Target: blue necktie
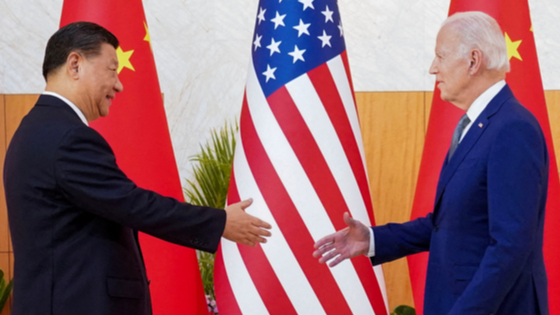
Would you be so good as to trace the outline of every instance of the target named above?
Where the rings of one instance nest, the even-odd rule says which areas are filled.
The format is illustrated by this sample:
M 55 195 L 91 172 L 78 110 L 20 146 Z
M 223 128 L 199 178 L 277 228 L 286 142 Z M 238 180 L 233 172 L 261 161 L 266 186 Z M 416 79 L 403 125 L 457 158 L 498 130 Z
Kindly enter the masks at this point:
M 470 123 L 470 119 L 468 118 L 467 114 L 464 114 L 459 121 L 457 125 L 453 134 L 451 145 L 449 151 L 449 155 L 448 160 L 450 160 L 458 145 L 463 131 L 468 124 Z

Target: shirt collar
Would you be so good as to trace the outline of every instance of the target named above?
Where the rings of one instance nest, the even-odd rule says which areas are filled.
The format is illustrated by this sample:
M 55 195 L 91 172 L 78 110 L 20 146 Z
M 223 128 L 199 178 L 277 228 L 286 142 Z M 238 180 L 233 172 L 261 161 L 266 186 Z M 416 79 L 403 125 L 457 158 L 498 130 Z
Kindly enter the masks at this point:
M 466 113 L 469 118 L 471 122 L 474 122 L 491 101 L 500 91 L 506 84 L 505 80 L 501 80 L 493 85 L 480 95 L 472 104 L 469 108 Z
M 43 93 L 44 95 L 48 95 L 56 97 L 60 99 L 66 103 L 77 114 L 82 122 L 87 126 L 89 126 L 88 122 L 85 116 L 82 112 L 76 105 L 66 98 L 57 93 L 50 91 L 44 91 Z
M 461 136 L 460 141 L 465 136 L 472 125 L 484 110 L 490 102 L 502 89 L 506 84 L 505 80 L 500 80 L 489 88 L 478 97 L 471 105 L 465 114 L 469 117 L 470 122 L 465 128 Z

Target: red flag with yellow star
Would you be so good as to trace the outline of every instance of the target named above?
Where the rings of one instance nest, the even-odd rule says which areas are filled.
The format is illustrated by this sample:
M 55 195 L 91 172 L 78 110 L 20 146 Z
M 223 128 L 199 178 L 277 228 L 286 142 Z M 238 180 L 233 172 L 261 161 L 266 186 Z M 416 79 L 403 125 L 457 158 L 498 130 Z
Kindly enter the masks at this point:
M 549 297 L 560 297 L 560 252 L 560 232 L 553 226 L 560 221 L 560 186 L 548 115 L 540 72 L 527 0 L 451 0 L 449 15 L 465 11 L 482 11 L 493 17 L 500 25 L 505 36 L 511 68 L 506 77 L 506 81 L 519 101 L 534 114 L 540 123 L 545 135 L 550 157 L 548 198 L 546 212 L 544 243 L 544 252 L 549 282 Z M 437 183 L 442 164 L 450 144 L 453 131 L 460 116 L 464 113 L 451 104 L 441 100 L 439 90 L 435 89 L 429 123 L 411 218 L 413 219 L 427 215 L 433 208 Z M 427 262 L 427 253 L 411 256 L 408 259 L 414 299 L 418 315 L 422 314 Z M 560 314 L 560 299 L 550 299 L 550 314 Z
M 111 106 L 109 115 L 92 123 L 91 126 L 100 132 L 109 143 L 114 151 L 120 168 L 139 186 L 180 200 L 184 199 L 170 137 L 149 36 L 148 28 L 141 0 L 65 0 L 62 8 L 61 27 L 75 21 L 89 21 L 101 25 L 116 35 L 120 42 L 117 52 L 119 63 L 119 77 L 124 87 L 124 91 L 118 95 Z M 141 233 L 140 241 L 150 284 L 154 314 L 208 314 L 195 251 L 187 248 L 165 242 Z

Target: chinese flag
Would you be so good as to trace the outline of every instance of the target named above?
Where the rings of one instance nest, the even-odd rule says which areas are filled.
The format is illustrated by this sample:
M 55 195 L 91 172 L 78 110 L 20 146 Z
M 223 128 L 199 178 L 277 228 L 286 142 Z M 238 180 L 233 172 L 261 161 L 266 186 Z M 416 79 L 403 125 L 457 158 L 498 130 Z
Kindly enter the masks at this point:
M 540 123 L 546 137 L 550 158 L 550 166 L 548 196 L 545 225 L 544 252 L 549 282 L 549 297 L 560 297 L 560 236 L 560 232 L 554 225 L 560 222 L 560 187 L 553 143 L 538 62 L 528 4 L 527 0 L 451 0 L 449 15 L 465 11 L 482 11 L 495 18 L 500 25 L 506 40 L 511 67 L 511 71 L 507 75 L 506 80 L 518 100 L 536 116 Z M 411 219 L 423 216 L 432 211 L 437 183 L 443 161 L 450 144 L 452 134 L 456 124 L 463 112 L 451 104 L 441 100 L 439 90 L 435 89 L 428 128 Z M 413 292 L 417 313 L 422 314 L 427 262 L 427 253 L 411 256 L 408 259 Z M 560 299 L 550 299 L 550 314 L 560 314 Z
M 119 63 L 119 77 L 124 86 L 123 93 L 118 94 L 111 107 L 109 116 L 96 121 L 90 125 L 100 132 L 110 144 L 115 153 L 119 166 L 138 186 L 155 191 L 163 195 L 183 200 L 182 190 L 172 147 L 152 50 L 148 28 L 141 0 L 65 0 L 62 8 L 61 27 L 75 21 L 89 21 L 101 25 L 116 35 L 120 42 L 117 52 Z M 154 314 L 208 314 L 195 251 L 159 240 L 141 233 L 140 241 L 150 284 Z

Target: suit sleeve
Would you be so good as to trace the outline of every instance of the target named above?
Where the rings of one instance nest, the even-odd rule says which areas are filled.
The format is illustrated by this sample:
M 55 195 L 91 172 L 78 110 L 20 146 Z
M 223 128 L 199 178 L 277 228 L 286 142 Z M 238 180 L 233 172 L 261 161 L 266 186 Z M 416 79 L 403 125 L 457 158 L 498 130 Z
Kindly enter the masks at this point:
M 55 171 L 58 184 L 66 197 L 75 207 L 120 224 L 146 233 L 170 242 L 210 252 L 216 251 L 225 226 L 226 214 L 224 210 L 192 205 L 180 202 L 173 198 L 165 197 L 154 192 L 137 187 L 118 167 L 112 150 L 103 138 L 94 130 L 85 126 L 70 130 L 61 141 L 55 162 Z
M 522 272 L 530 254 L 539 243 L 539 216 L 544 214 L 540 212 L 544 207 L 548 178 L 548 158 L 545 141 L 539 128 L 534 124 L 524 121 L 508 123 L 499 133 L 489 153 L 487 169 L 488 209 L 490 243 L 472 280 L 451 310 L 450 315 L 467 314 L 489 314 L 497 312 L 499 306 Z
M 374 235 L 375 247 L 375 256 L 370 258 L 373 265 L 377 265 L 397 259 L 401 258 L 405 256 L 429 250 L 429 246 L 433 227 L 432 212 L 426 216 L 412 221 L 400 224 L 391 223 L 382 226 L 372 227 Z

